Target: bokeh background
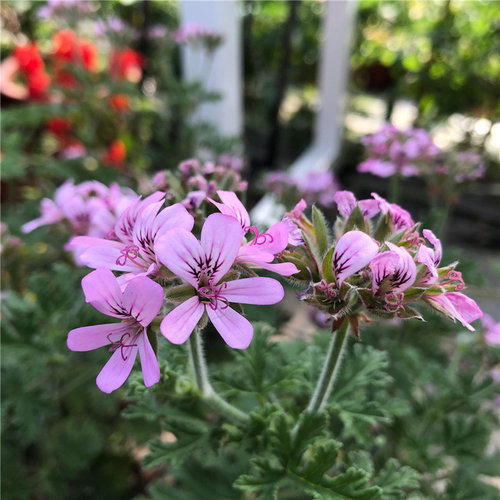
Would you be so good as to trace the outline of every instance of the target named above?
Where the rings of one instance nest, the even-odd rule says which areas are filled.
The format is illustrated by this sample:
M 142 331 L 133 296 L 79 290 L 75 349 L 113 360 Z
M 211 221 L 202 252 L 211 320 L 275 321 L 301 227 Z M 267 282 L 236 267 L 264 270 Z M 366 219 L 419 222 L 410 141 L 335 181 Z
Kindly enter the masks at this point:
M 225 39 L 223 33 L 184 32 L 177 1 L 44 1 L 4 0 L 1 4 L 2 112 L 1 125 L 2 269 L 2 491 L 6 498 L 130 498 L 147 494 L 150 484 L 159 479 L 173 482 L 164 468 L 141 469 L 147 442 L 163 430 L 157 420 L 136 416 L 130 401 L 121 391 L 108 396 L 97 391 L 93 378 L 106 353 L 89 353 L 82 357 L 67 351 L 65 341 L 68 330 L 101 319 L 83 301 L 79 282 L 85 273 L 64 250 L 68 228 L 48 226 L 23 235 L 21 226 L 39 215 L 39 203 L 66 180 L 116 182 L 142 193 L 151 192 L 157 172 L 174 171 L 185 158 L 229 159 L 244 165 L 244 177 L 248 180 L 247 207 L 254 206 L 269 189 L 266 176 L 272 173 L 288 176 L 287 169 L 312 142 L 314 117 L 319 105 L 318 72 L 325 1 L 238 1 L 241 28 L 243 127 L 241 137 L 224 137 L 214 125 L 196 119 L 198 106 L 220 99 L 200 81 L 186 81 L 182 76 L 182 50 L 186 44 L 198 44 L 209 73 L 211 59 Z M 476 164 L 484 165 L 484 176 L 454 187 L 441 237 L 448 243 L 447 260 L 459 258 L 472 295 L 496 321 L 500 320 L 500 63 L 500 3 L 493 1 L 410 0 L 403 2 L 361 0 L 356 3 L 349 60 L 341 148 L 329 171 L 335 184 L 322 184 L 329 190 L 345 187 L 362 199 L 374 191 L 389 197 L 391 180 L 356 170 L 368 154 L 361 138 L 376 132 L 388 121 L 401 129 L 423 128 L 445 154 L 472 151 Z M 425 175 L 400 179 L 399 200 L 416 218 L 431 226 L 436 220 L 436 201 Z M 292 337 L 300 320 L 288 307 L 268 312 L 269 320 Z M 320 202 L 321 189 L 303 182 L 294 185 L 289 199 L 285 189 L 273 188 L 284 203 L 304 193 Z M 471 455 L 476 463 L 495 439 L 482 439 L 483 447 Z M 331 199 L 325 199 L 323 207 L 332 218 L 336 211 Z M 470 363 L 469 368 L 482 364 L 483 350 Z M 454 332 L 435 326 L 448 339 Z M 422 346 L 423 353 L 434 350 L 431 342 Z M 397 344 L 384 346 L 397 352 Z M 487 475 L 500 475 L 489 467 Z

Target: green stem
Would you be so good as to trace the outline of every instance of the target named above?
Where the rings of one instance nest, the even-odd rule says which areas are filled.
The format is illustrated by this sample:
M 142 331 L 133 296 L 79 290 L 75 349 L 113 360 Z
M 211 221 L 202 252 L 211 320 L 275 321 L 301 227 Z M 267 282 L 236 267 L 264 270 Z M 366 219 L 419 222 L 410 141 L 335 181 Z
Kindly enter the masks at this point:
M 392 175 L 390 181 L 390 201 L 397 204 L 399 199 L 400 181 L 400 174 L 396 173 L 397 174 Z
M 349 322 L 347 318 L 342 325 L 337 331 L 333 333 L 331 342 L 329 348 L 322 370 L 312 397 L 306 410 L 309 413 L 314 414 L 323 409 L 327 401 L 333 387 L 336 378 L 338 374 L 344 349 L 347 343 L 346 341 L 348 334 Z
M 229 403 L 218 394 L 213 388 L 209 380 L 207 367 L 204 356 L 201 334 L 200 329 L 195 329 L 195 332 L 189 337 L 188 346 L 190 361 L 196 383 L 203 399 L 215 410 L 226 416 L 231 420 L 243 423 L 248 421 L 248 416 L 243 412 Z

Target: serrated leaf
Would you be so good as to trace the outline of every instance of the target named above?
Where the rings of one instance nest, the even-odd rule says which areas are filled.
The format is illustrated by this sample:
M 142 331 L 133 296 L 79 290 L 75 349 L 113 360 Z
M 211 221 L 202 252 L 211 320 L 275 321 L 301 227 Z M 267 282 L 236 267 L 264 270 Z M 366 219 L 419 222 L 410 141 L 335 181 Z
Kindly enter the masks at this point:
M 404 497 L 409 493 L 419 487 L 420 474 L 415 470 L 407 466 L 403 466 L 395 459 L 389 459 L 382 470 L 378 474 L 375 480 L 376 484 L 382 488 L 383 498 L 389 500 L 398 500 Z

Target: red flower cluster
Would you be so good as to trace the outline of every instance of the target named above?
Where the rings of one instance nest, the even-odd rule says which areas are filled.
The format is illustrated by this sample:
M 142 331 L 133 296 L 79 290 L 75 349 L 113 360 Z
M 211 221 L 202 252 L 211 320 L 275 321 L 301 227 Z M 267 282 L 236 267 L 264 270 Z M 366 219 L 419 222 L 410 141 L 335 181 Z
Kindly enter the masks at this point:
M 53 40 L 54 49 L 53 55 L 55 79 L 57 83 L 63 86 L 70 87 L 75 86 L 77 82 L 75 76 L 67 69 L 73 66 L 79 66 L 90 72 L 97 72 L 98 55 L 95 46 L 89 41 L 85 39 L 79 39 L 73 31 L 69 30 L 61 30 L 54 35 Z
M 31 43 L 17 47 L 14 52 L 14 57 L 16 60 L 20 71 L 25 77 L 27 84 L 29 97 L 35 99 L 40 99 L 46 96 L 47 89 L 50 84 L 50 77 L 45 71 L 45 66 L 43 60 L 40 55 L 36 43 Z

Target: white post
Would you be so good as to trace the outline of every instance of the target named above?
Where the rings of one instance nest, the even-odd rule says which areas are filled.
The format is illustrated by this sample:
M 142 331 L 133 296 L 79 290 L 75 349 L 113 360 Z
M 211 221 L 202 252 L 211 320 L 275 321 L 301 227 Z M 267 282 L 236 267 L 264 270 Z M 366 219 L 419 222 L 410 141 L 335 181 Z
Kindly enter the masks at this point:
M 196 24 L 224 35 L 224 42 L 216 49 L 212 62 L 208 64 L 206 56 L 201 49 L 187 44 L 182 50 L 183 76 L 186 81 L 202 81 L 205 90 L 218 93 L 221 98 L 217 102 L 203 104 L 196 113 L 194 120 L 208 122 L 215 126 L 221 135 L 233 137 L 241 135 L 242 129 L 242 95 L 241 56 L 242 52 L 240 30 L 240 10 L 238 2 L 234 0 L 219 1 L 215 0 L 181 0 L 180 7 L 181 26 Z
M 313 143 L 290 167 L 289 172 L 295 179 L 300 180 L 308 172 L 328 170 L 339 152 L 344 124 L 344 107 L 347 96 L 346 91 L 349 63 L 351 37 L 356 6 L 356 0 L 327 0 L 325 15 L 323 19 L 321 57 L 318 78 L 318 92 L 319 96 L 318 109 L 315 119 Z M 280 217 L 279 213 L 283 214 L 283 208 L 278 205 L 273 195 L 268 193 L 252 210 L 252 219 L 254 223 L 269 224 Z
M 346 86 L 348 73 L 351 37 L 355 10 L 356 0 L 344 0 L 336 1 L 328 0 L 326 4 L 326 12 L 323 20 L 321 56 L 318 79 L 319 94 L 318 111 L 315 119 L 313 144 L 291 167 L 291 174 L 299 178 L 307 171 L 323 171 L 328 169 L 339 152 L 343 128 L 343 119 L 346 96 Z

